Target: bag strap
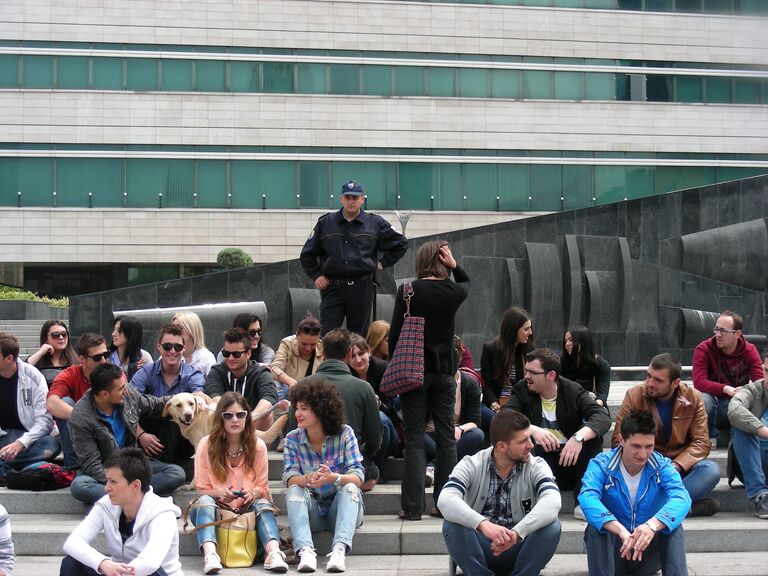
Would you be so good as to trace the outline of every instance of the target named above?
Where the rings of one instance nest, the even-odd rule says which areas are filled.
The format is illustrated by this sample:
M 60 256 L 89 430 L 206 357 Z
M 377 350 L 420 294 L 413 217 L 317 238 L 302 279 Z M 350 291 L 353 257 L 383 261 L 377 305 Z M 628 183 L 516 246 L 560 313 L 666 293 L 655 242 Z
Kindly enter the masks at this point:
M 189 510 L 192 508 L 212 507 L 220 511 L 220 507 L 214 504 L 205 504 L 199 503 L 199 499 L 196 499 L 188 504 L 183 515 L 183 530 L 185 534 L 190 534 L 203 528 L 214 526 L 218 526 L 226 523 L 230 523 L 236 520 L 238 515 L 237 513 L 229 518 L 223 518 L 219 520 L 202 524 L 196 526 L 192 526 L 192 530 L 188 530 L 189 522 Z
M 411 282 L 406 282 L 403 286 L 403 298 L 406 304 L 406 311 L 404 314 L 404 318 L 410 317 L 410 306 L 411 300 L 414 294 L 413 288 Z

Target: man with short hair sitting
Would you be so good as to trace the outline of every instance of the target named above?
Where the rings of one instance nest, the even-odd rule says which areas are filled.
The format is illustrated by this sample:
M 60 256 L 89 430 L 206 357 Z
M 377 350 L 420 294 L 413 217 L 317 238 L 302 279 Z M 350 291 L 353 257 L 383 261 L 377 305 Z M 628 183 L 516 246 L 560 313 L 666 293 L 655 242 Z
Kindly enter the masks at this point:
M 107 459 L 104 464 L 107 481 L 106 495 L 95 504 L 87 516 L 65 541 L 64 551 L 67 555 L 61 562 L 60 576 L 150 576 L 184 576 L 179 558 L 179 541 L 177 519 L 182 513 L 170 498 L 161 498 L 152 491 L 150 484 L 152 472 L 150 464 L 141 450 L 137 448 L 124 448 L 115 451 Z M 100 532 L 104 533 L 108 555 L 101 553 L 90 544 Z
M 118 448 L 137 446 L 144 431 L 139 431 L 138 424 L 141 417 L 161 414 L 166 400 L 141 394 L 125 382 L 121 369 L 115 365 L 104 364 L 95 368 L 90 376 L 91 388 L 75 405 L 69 423 L 73 446 L 81 467 L 71 486 L 71 492 L 74 497 L 90 505 L 104 496 L 108 480 L 103 462 Z M 185 472 L 181 467 L 151 459 L 152 483 L 156 492 L 160 494 L 168 494 L 185 482 Z
M 543 458 L 530 455 L 533 448 L 531 425 L 527 417 L 517 411 L 506 409 L 496 415 L 490 425 L 491 447 L 464 458 L 456 465 L 440 494 L 437 504 L 445 519 L 442 533 L 452 561 L 460 567 L 464 574 L 475 576 L 523 576 L 538 575 L 554 554 L 559 541 L 561 527 L 558 516 L 561 505 L 561 495 L 550 468 Z
M 656 439 L 656 422 L 649 411 L 633 411 L 626 415 L 621 424 L 620 445 L 608 452 L 601 453 L 591 460 L 583 479 L 579 501 L 588 525 L 584 535 L 590 576 L 611 576 L 627 574 L 654 574 L 661 568 L 663 576 L 684 576 L 688 574 L 685 553 L 685 544 L 682 523 L 691 506 L 691 499 L 677 471 L 669 459 L 654 450 Z

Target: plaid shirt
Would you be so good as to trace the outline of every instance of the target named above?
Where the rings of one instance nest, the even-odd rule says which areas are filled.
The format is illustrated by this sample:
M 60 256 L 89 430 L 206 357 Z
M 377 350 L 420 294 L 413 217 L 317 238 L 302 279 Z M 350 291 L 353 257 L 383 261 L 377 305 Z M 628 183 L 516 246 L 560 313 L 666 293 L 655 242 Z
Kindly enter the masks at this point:
M 350 426 L 343 425 L 342 430 L 337 436 L 326 436 L 321 453 L 317 453 L 312 446 L 305 430 L 300 428 L 295 429 L 287 435 L 283 454 L 284 460 L 283 482 L 287 485 L 290 478 L 296 476 L 313 473 L 323 464 L 327 464 L 331 471 L 338 474 L 356 474 L 363 482 L 364 476 L 363 461 L 354 432 Z M 332 483 L 318 488 L 308 488 L 318 503 L 321 514 L 326 514 L 336 495 L 337 487 Z
M 494 458 L 490 458 L 488 469 L 490 478 L 488 494 L 482 513 L 489 521 L 507 528 L 511 528 L 515 525 L 512 508 L 513 503 L 510 497 L 510 482 L 520 470 L 521 464 L 516 465 L 511 471 L 509 475 L 506 479 L 501 479 L 495 466 Z

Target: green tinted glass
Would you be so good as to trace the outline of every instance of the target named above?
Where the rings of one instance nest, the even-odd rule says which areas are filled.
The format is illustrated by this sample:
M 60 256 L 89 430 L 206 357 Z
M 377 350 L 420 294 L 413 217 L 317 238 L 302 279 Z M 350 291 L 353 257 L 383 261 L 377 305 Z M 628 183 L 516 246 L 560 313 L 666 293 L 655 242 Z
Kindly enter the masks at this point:
M 491 71 L 491 93 L 493 98 L 512 98 L 516 99 L 521 97 L 522 72 L 518 70 L 509 70 L 495 69 Z
M 462 97 L 477 97 L 486 98 L 490 96 L 490 71 L 487 69 L 461 68 L 459 71 L 459 79 L 460 93 Z
M 293 84 L 293 64 L 285 62 L 265 62 L 263 65 L 263 91 L 269 93 L 291 93 L 294 91 Z
M 196 160 L 196 180 L 197 206 L 203 208 L 225 208 L 227 205 L 227 161 L 223 160 Z
M 556 99 L 579 100 L 583 99 L 582 83 L 584 78 L 582 73 L 574 72 L 554 72 L 554 87 Z
M 733 85 L 732 79 L 719 77 L 707 77 L 705 80 L 706 102 L 711 103 L 729 103 L 733 101 L 732 91 Z
M 553 72 L 549 71 L 534 71 L 528 70 L 523 72 L 523 97 L 527 99 L 549 99 L 553 97 Z
M 427 68 L 428 95 L 436 97 L 446 96 L 456 96 L 456 69 L 452 68 Z
M 190 60 L 161 60 L 162 72 L 162 81 L 164 90 L 175 91 L 191 91 L 194 85 L 193 78 L 193 62 Z
M 360 73 L 359 66 L 354 65 L 330 64 L 330 82 L 331 88 L 330 93 L 335 94 L 360 94 Z
M 594 167 L 589 165 L 566 165 L 562 167 L 562 185 L 563 209 L 573 209 L 590 205 L 593 194 L 594 175 L 593 170 Z
M 22 206 L 51 206 L 52 202 L 53 182 L 53 169 L 54 161 L 50 158 L 25 158 L 19 163 L 17 189 L 22 192 Z
M 56 69 L 57 79 L 57 87 L 67 89 L 85 89 L 89 88 L 89 58 L 85 57 L 75 57 L 59 56 L 57 59 Z
M 222 61 L 199 60 L 195 62 L 195 89 L 199 91 L 222 92 L 226 90 L 226 63 Z
M 424 67 L 403 66 L 394 68 L 396 76 L 395 81 L 395 95 L 402 96 L 424 96 Z
M 393 93 L 393 74 L 391 66 L 380 66 L 362 65 L 363 81 L 363 94 L 372 95 L 379 95 L 388 96 Z
M 29 56 L 27 55 L 22 57 L 22 86 L 26 88 L 53 88 L 53 57 L 49 56 Z
M 252 93 L 259 92 L 259 63 L 255 62 L 231 62 L 231 88 L 233 92 L 250 92 Z
M 329 171 L 329 163 L 323 162 L 309 162 L 303 161 L 299 163 L 301 206 L 303 208 L 325 208 L 328 204 L 330 192 Z
M 735 97 L 734 102 L 741 104 L 759 104 L 761 101 L 761 82 L 757 79 L 747 79 L 737 78 L 735 81 Z
M 315 64 L 301 63 L 297 65 L 298 87 L 298 93 L 326 93 L 326 64 Z
M 589 72 L 584 74 L 585 78 L 585 98 L 591 100 L 616 100 L 615 92 L 616 88 L 616 75 L 612 73 L 593 73 Z
M 496 196 L 499 195 L 498 174 L 498 166 L 491 164 L 467 164 L 465 167 L 465 189 L 467 197 L 467 205 L 470 210 L 496 210 Z
M 434 165 L 430 163 L 399 163 L 399 184 L 400 206 L 403 209 L 417 209 L 426 210 L 430 209 L 430 197 L 433 193 L 433 173 Z
M 701 77 L 691 76 L 678 76 L 676 79 L 676 96 L 675 101 L 680 102 L 703 102 L 703 90 L 702 86 L 703 82 Z
M 95 57 L 93 60 L 93 88 L 107 90 L 121 90 L 124 88 L 123 83 L 123 60 L 119 58 Z
M 561 203 L 560 199 L 562 183 L 562 166 L 556 165 L 530 165 L 531 177 L 531 210 L 548 210 L 555 211 L 560 209 Z
M 127 88 L 130 90 L 158 90 L 158 76 L 157 67 L 158 63 L 156 59 L 131 58 L 127 60 Z
M 0 87 L 5 88 L 13 88 L 18 87 L 18 67 L 19 57 L 15 55 L 0 55 Z

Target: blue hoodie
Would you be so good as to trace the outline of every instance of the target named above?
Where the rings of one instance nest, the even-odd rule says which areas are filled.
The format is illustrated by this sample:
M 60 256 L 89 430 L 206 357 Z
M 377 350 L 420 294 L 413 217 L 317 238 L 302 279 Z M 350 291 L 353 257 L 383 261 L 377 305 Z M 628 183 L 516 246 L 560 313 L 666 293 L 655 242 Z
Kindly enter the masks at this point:
M 633 508 L 630 503 L 629 490 L 620 471 L 622 447 L 618 446 L 613 450 L 600 454 L 591 460 L 582 481 L 582 486 L 578 499 L 587 522 L 601 532 L 605 532 L 604 525 L 608 522 L 616 520 L 630 532 L 651 518 L 655 518 L 666 526 L 661 532 L 668 533 L 678 528 L 686 516 L 691 506 L 691 500 L 679 474 L 669 459 L 654 451 L 642 471 L 642 475 Z

